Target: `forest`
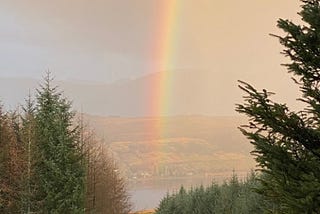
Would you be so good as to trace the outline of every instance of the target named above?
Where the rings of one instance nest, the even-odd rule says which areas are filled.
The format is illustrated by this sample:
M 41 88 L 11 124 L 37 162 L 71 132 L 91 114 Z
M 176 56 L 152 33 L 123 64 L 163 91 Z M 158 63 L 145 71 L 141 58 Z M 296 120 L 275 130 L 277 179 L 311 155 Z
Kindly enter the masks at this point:
M 201 186 L 188 189 L 182 186 L 178 192 L 170 194 L 163 198 L 154 212 L 159 213 L 227 213 L 320 213 L 320 87 L 320 0 L 302 0 L 300 15 L 303 24 L 296 24 L 289 20 L 280 19 L 277 24 L 278 28 L 283 31 L 283 36 L 273 35 L 284 48 L 282 53 L 289 60 L 283 64 L 300 90 L 301 96 L 296 99 L 305 105 L 304 109 L 292 111 L 285 103 L 278 103 L 271 98 L 275 94 L 265 89 L 259 90 L 248 83 L 239 80 L 239 88 L 244 92 L 243 103 L 236 105 L 236 111 L 248 118 L 248 123 L 238 128 L 254 147 L 252 153 L 257 164 L 256 172 L 252 172 L 246 179 L 240 181 L 235 174 L 231 178 L 220 185 L 214 183 L 207 187 Z M 0 213 L 130 213 L 131 207 L 125 181 L 121 176 L 116 164 L 101 141 L 95 137 L 93 133 L 71 109 L 71 104 L 53 84 L 49 72 L 38 89 L 34 100 L 29 97 L 21 108 L 8 112 L 0 107 Z
M 116 214 L 127 213 L 131 210 L 131 206 L 125 180 L 121 176 L 115 162 L 111 157 L 102 141 L 97 139 L 89 127 L 84 126 L 84 121 L 71 110 L 71 104 L 56 87 L 52 86 L 51 74 L 47 73 L 43 83 L 37 91 L 35 100 L 31 99 L 31 94 L 26 100 L 25 105 L 12 112 L 6 112 L 0 107 L 0 209 L 0 213 L 112 213 Z
M 199 214 L 204 213 L 262 213 L 266 211 L 273 213 L 278 209 L 279 204 L 274 201 L 268 201 L 263 195 L 257 194 L 259 193 L 253 190 L 260 188 L 261 184 L 256 173 L 252 172 L 250 173 L 245 180 L 240 180 L 235 173 L 231 178 L 220 185 L 213 183 L 209 186 L 206 187 L 202 186 L 191 188 L 187 190 L 182 186 L 179 191 L 173 194 L 169 194 L 164 198 L 155 212 L 159 214 L 174 213 L 178 214 L 189 213 Z

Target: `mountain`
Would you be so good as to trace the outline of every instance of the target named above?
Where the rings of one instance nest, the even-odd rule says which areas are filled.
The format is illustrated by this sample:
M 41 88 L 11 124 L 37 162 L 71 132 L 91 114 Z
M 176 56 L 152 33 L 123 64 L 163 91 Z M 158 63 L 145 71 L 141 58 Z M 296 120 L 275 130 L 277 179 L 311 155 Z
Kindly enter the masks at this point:
M 252 147 L 250 143 L 245 139 L 237 128 L 241 124 L 245 123 L 247 119 L 240 117 L 219 117 L 197 116 L 153 117 L 136 118 L 114 117 L 108 117 L 85 115 L 84 120 L 89 122 L 90 126 L 94 129 L 98 136 L 104 139 L 121 168 L 130 179 L 186 176 L 209 176 L 218 175 L 228 177 L 233 169 L 239 172 L 247 173 L 255 166 L 253 158 L 250 154 Z M 155 124 L 160 124 L 157 128 L 162 131 L 162 135 L 156 135 L 149 130 L 154 130 Z
M 234 105 L 241 97 L 241 92 L 237 88 L 237 81 L 231 77 L 218 77 L 214 73 L 205 71 L 193 72 L 189 72 L 173 72 L 168 78 L 167 83 L 161 80 L 160 73 L 154 73 L 138 78 L 119 81 L 106 84 L 74 81 L 60 81 L 56 82 L 60 89 L 73 101 L 73 105 L 76 110 L 98 115 L 139 116 L 155 116 L 150 102 L 161 99 L 155 95 L 160 86 L 162 90 L 166 90 L 168 97 L 165 99 L 166 103 L 163 103 L 169 111 L 169 115 L 190 115 L 194 114 L 213 115 L 234 115 Z M 41 81 L 32 79 L 0 78 L 0 99 L 4 104 L 10 108 L 14 108 L 19 103 L 24 103 L 24 98 L 28 96 L 30 90 L 32 94 Z

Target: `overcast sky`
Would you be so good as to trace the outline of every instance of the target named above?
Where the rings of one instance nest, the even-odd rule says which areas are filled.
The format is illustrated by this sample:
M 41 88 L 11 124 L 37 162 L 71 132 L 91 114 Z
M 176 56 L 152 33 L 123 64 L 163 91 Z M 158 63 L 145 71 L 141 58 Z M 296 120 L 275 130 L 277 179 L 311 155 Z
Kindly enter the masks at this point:
M 35 0 L 0 0 L 0 77 L 30 77 L 40 79 L 46 69 L 50 69 L 59 80 L 69 79 L 108 82 L 124 78 L 133 78 L 141 76 L 149 72 L 157 72 L 152 65 L 163 59 L 154 58 L 154 43 L 158 42 L 159 38 L 158 19 L 161 12 L 158 4 L 165 0 Z M 178 12 L 175 17 L 173 62 L 167 70 L 193 70 L 197 72 L 203 70 L 215 72 L 216 75 L 236 75 L 244 78 L 253 73 L 257 76 L 275 74 L 281 69 L 279 65 L 285 59 L 279 54 L 281 47 L 276 39 L 269 36 L 268 33 L 277 33 L 276 20 L 280 17 L 292 19 L 296 19 L 299 8 L 299 1 L 287 0 L 244 0 L 240 1 L 230 0 L 178 0 Z

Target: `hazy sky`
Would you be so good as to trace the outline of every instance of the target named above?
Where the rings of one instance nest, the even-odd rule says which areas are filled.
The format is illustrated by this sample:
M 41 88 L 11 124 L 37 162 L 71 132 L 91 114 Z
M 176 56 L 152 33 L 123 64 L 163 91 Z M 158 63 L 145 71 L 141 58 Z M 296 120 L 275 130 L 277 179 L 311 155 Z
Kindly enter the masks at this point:
M 159 13 L 159 3 L 166 0 L 35 0 L 0 0 L 0 77 L 7 76 L 18 76 L 40 78 L 46 69 L 52 70 L 57 79 L 72 79 L 108 82 L 123 78 L 134 78 L 149 72 L 154 72 L 152 65 L 160 59 L 153 58 L 153 44 L 158 41 L 161 29 L 157 29 L 157 24 Z M 173 70 L 193 70 L 197 72 L 205 70 L 214 72 L 218 75 L 235 75 L 246 78 L 247 73 L 257 76 L 275 73 L 280 69 L 279 65 L 284 59 L 278 54 L 281 49 L 276 39 L 270 37 L 267 33 L 277 33 L 276 21 L 279 17 L 288 18 L 295 18 L 299 7 L 299 1 L 287 0 L 244 0 L 240 1 L 230 0 L 219 1 L 215 0 L 178 0 L 178 12 L 175 19 L 176 25 L 174 40 L 173 64 L 166 69 Z
M 237 79 L 249 82 L 259 89 L 264 88 L 277 93 L 276 100 L 296 107 L 297 90 L 285 68 L 279 65 L 287 61 L 280 53 L 282 48 L 277 39 L 269 35 L 270 33 L 279 34 L 283 33 L 275 26 L 279 18 L 301 21 L 297 13 L 300 9 L 298 0 L 188 0 L 177 0 L 177 7 L 170 26 L 174 26 L 169 43 L 163 43 L 164 26 L 160 23 L 167 12 L 162 10 L 164 4 L 173 5 L 171 0 L 26 0 L 0 0 L 0 77 L 24 77 L 41 79 L 47 69 L 51 70 L 57 80 L 71 80 L 110 83 L 122 79 L 135 79 L 161 69 L 171 72 L 184 72 L 190 77 L 188 81 L 178 74 L 169 89 L 171 99 L 166 104 L 173 114 L 195 114 L 228 115 L 235 114 L 234 105 L 242 101 L 242 93 L 237 87 Z M 132 112 L 125 106 L 124 112 L 110 112 L 101 107 L 105 114 L 130 115 L 144 115 L 151 101 L 158 98 L 146 91 L 153 91 L 154 85 L 142 90 L 142 86 L 136 85 L 137 93 L 130 97 L 123 88 L 101 93 L 104 98 L 108 92 L 113 95 L 104 101 L 107 106 L 128 100 L 132 104 L 136 103 L 137 113 Z M 0 100 L 14 106 L 16 102 L 11 98 L 22 101 L 28 90 L 23 88 L 23 93 L 17 91 L 16 94 L 0 93 Z M 82 95 L 64 88 L 76 105 L 87 106 L 89 101 Z M 163 45 L 168 53 L 170 64 L 162 58 L 167 56 L 157 53 L 157 44 Z M 124 87 L 131 92 L 131 82 Z M 103 114 L 96 109 L 89 112 Z M 152 97 L 143 99 L 143 95 L 148 94 Z M 10 89 L 0 89 L 4 92 Z M 120 109 L 115 104 L 114 109 Z M 136 80 L 135 85 L 141 82 Z M 141 83 L 146 85 L 151 83 Z

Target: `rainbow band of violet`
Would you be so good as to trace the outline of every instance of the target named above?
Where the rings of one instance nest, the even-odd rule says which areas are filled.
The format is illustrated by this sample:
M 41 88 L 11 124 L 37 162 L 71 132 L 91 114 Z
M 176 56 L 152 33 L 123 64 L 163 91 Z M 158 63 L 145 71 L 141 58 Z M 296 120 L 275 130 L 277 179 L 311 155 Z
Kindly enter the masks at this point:
M 151 115 L 155 116 L 152 126 L 148 128 L 152 136 L 151 138 L 152 148 L 155 153 L 158 151 L 159 155 L 154 155 L 152 165 L 156 168 L 161 167 L 166 158 L 161 155 L 162 145 L 161 145 L 166 136 L 166 132 L 165 121 L 170 112 L 171 92 L 173 87 L 172 82 L 173 75 L 171 70 L 173 66 L 175 52 L 177 21 L 179 0 L 159 0 L 157 6 L 157 20 L 155 25 L 157 38 L 154 42 L 153 47 L 153 51 L 155 62 L 154 71 L 159 72 L 157 76 L 153 80 L 152 86 L 153 90 L 150 106 L 151 110 Z

